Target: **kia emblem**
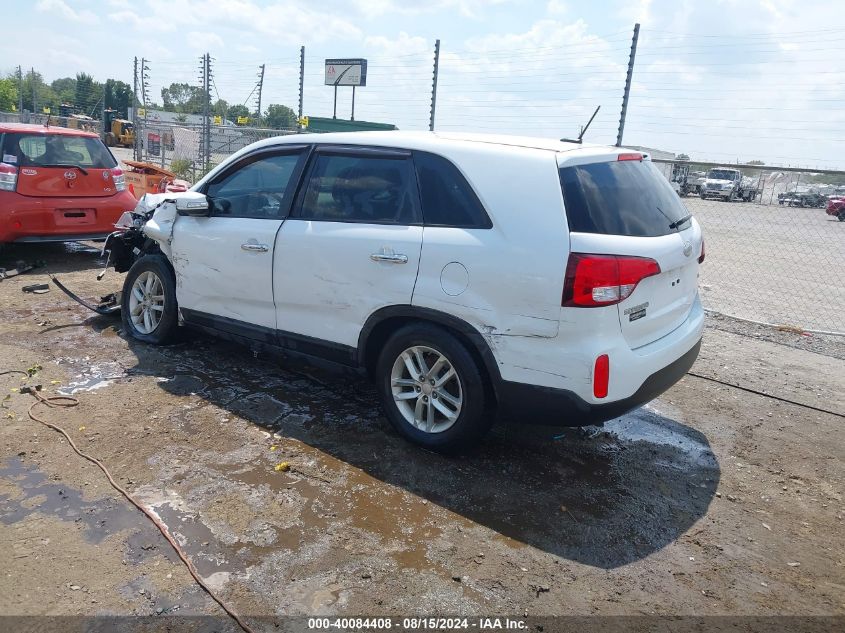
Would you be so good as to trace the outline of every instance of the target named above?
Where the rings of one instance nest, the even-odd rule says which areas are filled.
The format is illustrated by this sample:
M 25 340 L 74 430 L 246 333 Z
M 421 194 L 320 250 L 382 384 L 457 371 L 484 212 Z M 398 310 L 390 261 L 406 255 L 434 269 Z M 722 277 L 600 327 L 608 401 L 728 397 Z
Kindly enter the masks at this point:
M 687 257 L 691 255 L 692 251 L 692 243 L 689 241 L 685 241 L 683 247 L 683 254 Z
M 78 177 L 77 176 L 76 172 L 72 170 L 69 170 L 64 173 L 64 178 L 67 180 L 74 180 Z

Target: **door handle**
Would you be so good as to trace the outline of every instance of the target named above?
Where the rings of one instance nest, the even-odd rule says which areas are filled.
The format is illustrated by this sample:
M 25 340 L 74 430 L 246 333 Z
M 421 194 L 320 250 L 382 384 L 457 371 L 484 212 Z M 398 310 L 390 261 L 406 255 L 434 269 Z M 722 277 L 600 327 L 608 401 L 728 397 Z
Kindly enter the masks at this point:
M 269 249 L 268 245 L 251 242 L 248 242 L 241 245 L 241 249 L 245 251 L 252 252 L 267 252 Z
M 370 255 L 370 260 L 377 262 L 384 262 L 400 264 L 404 264 L 408 262 L 408 258 L 405 254 L 385 253 L 374 253 Z

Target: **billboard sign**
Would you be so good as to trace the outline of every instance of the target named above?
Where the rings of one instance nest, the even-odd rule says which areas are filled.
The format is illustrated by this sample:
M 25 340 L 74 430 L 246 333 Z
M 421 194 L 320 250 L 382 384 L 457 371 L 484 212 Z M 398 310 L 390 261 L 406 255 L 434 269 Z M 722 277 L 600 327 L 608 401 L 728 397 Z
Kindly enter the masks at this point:
M 367 64 L 367 60 L 360 58 L 349 58 L 345 59 L 325 59 L 325 85 L 334 86 L 366 86 Z

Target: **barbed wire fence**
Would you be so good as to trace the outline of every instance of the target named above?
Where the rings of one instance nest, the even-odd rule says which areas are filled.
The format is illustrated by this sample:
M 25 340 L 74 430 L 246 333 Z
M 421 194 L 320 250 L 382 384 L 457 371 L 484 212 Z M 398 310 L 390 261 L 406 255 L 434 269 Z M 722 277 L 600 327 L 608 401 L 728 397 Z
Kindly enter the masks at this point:
M 845 62 L 818 42 L 819 31 L 733 35 L 684 34 L 644 29 L 633 37 L 630 29 L 593 36 L 583 24 L 519 39 L 472 41 L 459 48 L 408 37 L 398 54 L 369 55 L 367 88 L 334 90 L 325 85 L 323 56 L 306 55 L 305 46 L 252 64 L 210 57 L 180 61 L 136 60 L 132 116 L 136 131 L 134 148 L 115 150 L 123 158 L 133 157 L 174 171 L 192 182 L 232 153 L 256 141 L 277 135 L 314 132 L 315 125 L 303 126 L 301 119 L 389 123 L 401 129 L 433 129 L 439 132 L 503 132 L 555 138 L 576 138 L 597 107 L 598 111 L 584 142 L 615 145 L 620 134 L 620 105 L 628 93 L 622 145 L 648 152 L 703 227 L 708 252 L 701 273 L 702 299 L 707 310 L 754 321 L 845 334 L 845 237 L 832 200 L 845 194 L 845 173 L 834 149 L 845 142 L 845 112 L 840 106 Z M 163 89 L 184 84 L 202 100 L 189 112 L 166 112 L 156 107 Z M 739 195 L 707 194 L 707 174 L 720 166 L 738 170 L 744 187 Z M 291 107 L 286 125 L 266 115 L 273 105 Z M 774 63 L 789 50 L 788 64 Z M 29 120 L 43 122 L 42 115 L 29 114 Z M 758 164 L 761 157 L 776 165 Z

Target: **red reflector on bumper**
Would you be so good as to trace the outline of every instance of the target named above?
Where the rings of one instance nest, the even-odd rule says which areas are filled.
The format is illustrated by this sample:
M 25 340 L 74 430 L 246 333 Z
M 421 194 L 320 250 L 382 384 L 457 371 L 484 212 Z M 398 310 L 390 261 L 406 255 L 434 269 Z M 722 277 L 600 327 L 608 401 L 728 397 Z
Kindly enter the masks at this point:
M 609 373 L 609 358 L 607 354 L 597 357 L 595 362 L 593 378 L 593 390 L 595 398 L 604 398 L 608 395 Z

